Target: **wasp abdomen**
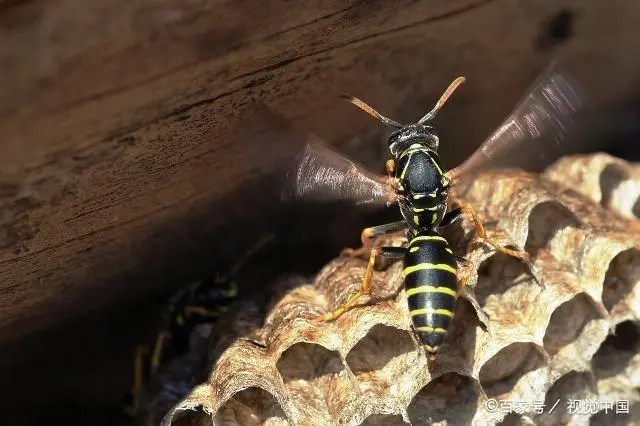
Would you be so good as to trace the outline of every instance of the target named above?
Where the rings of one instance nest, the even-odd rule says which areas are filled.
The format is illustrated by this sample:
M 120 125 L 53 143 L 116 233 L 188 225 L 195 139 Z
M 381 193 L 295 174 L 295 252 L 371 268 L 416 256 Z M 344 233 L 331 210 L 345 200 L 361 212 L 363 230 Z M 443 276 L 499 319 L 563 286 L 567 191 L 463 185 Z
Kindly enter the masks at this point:
M 419 232 L 410 242 L 404 260 L 404 267 L 405 287 L 411 319 L 420 340 L 427 352 L 433 354 L 438 350 L 446 335 L 450 321 L 453 317 L 457 299 L 457 286 L 456 263 L 455 258 L 445 238 L 439 235 L 434 230 L 426 230 Z

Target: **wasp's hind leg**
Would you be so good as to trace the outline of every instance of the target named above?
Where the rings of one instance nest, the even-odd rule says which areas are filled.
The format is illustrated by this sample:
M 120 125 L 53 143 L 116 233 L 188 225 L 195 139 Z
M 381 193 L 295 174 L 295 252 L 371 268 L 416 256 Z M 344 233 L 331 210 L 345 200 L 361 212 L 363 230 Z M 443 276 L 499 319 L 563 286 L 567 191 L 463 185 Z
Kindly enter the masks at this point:
M 357 257 L 370 252 L 374 246 L 376 238 L 381 236 L 401 231 L 407 228 L 407 225 L 405 221 L 399 221 L 390 223 L 367 228 L 363 229 L 361 235 L 362 247 L 355 249 L 347 248 L 342 251 L 342 255 Z
M 495 239 L 489 238 L 481 221 L 475 209 L 469 204 L 466 204 L 461 207 L 452 210 L 445 215 L 440 226 L 447 226 L 459 220 L 464 213 L 468 213 L 473 219 L 477 235 L 481 239 L 493 247 L 497 251 L 520 260 L 527 266 L 529 272 L 538 284 L 542 287 L 544 287 L 542 281 L 538 279 L 538 275 L 532 262 L 530 254 L 524 250 L 508 248 L 497 241 Z
M 141 399 L 144 389 L 146 356 L 148 352 L 148 348 L 143 345 L 138 345 L 134 353 L 134 365 L 133 380 L 129 396 L 130 400 L 123 407 L 125 414 L 131 417 L 135 417 L 138 413 L 140 406 Z
M 406 250 L 404 247 L 372 247 L 369 260 L 361 286 L 359 290 L 351 295 L 347 300 L 336 309 L 322 316 L 324 321 L 330 321 L 335 319 L 354 306 L 358 299 L 363 295 L 369 293 L 371 285 L 372 276 L 376 258 L 379 255 L 386 258 L 390 258 L 399 259 L 404 257 Z
M 477 268 L 474 262 L 459 256 L 455 256 L 458 270 L 458 288 L 457 292 L 458 296 L 463 298 L 470 302 L 483 326 L 488 332 L 489 326 L 489 316 L 481 307 L 475 295 L 473 287 L 467 285 L 470 278 L 477 273 Z

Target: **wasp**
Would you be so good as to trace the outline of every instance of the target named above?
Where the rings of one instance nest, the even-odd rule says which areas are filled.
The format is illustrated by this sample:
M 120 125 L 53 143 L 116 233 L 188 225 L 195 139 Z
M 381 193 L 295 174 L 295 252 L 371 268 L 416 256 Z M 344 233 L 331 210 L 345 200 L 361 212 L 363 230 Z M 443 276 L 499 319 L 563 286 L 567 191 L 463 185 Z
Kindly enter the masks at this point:
M 214 277 L 198 281 L 187 286 L 174 295 L 170 300 L 164 316 L 162 330 L 157 335 L 151 352 L 145 345 L 138 345 L 134 354 L 134 371 L 131 389 L 123 408 L 126 415 L 130 417 L 136 416 L 139 411 L 146 378 L 152 377 L 158 369 L 172 359 L 183 356 L 189 351 L 191 335 L 195 328 L 200 325 L 214 322 L 229 309 L 229 305 L 238 297 L 237 274 L 252 256 L 273 240 L 274 235 L 266 235 L 255 243 L 245 254 L 230 267 L 226 274 L 216 273 Z
M 463 296 L 479 307 L 472 294 L 464 289 L 475 266 L 468 260 L 454 254 L 447 239 L 441 235 L 441 229 L 458 221 L 465 215 L 469 215 L 475 226 L 475 237 L 500 252 L 524 262 L 538 283 L 530 256 L 524 249 L 510 248 L 489 237 L 478 214 L 469 203 L 450 209 L 449 193 L 456 183 L 501 154 L 522 144 L 541 140 L 543 136 L 559 141 L 564 137 L 577 112 L 584 103 L 584 97 L 575 83 L 552 66 L 543 73 L 497 130 L 462 164 L 449 171 L 444 169 L 438 155 L 440 140 L 431 122 L 451 95 L 466 78 L 460 77 L 453 81 L 430 111 L 415 123 L 401 124 L 384 116 L 358 98 L 344 95 L 345 99 L 387 126 L 396 129 L 387 140 L 392 158 L 386 161 L 386 176 L 374 173 L 316 141 L 308 144 L 297 166 L 294 185 L 294 197 L 326 201 L 331 200 L 353 201 L 357 204 L 398 204 L 402 220 L 364 229 L 361 234 L 362 248 L 344 250 L 347 255 L 358 256 L 369 253 L 369 260 L 360 289 L 334 310 L 322 318 L 327 321 L 333 320 L 355 305 L 362 296 L 369 293 L 376 258 L 402 259 L 404 284 L 413 329 L 429 358 L 433 360 L 443 343 L 454 315 L 457 299 Z M 381 247 L 377 242 L 382 236 L 405 231 L 407 243 L 404 247 Z

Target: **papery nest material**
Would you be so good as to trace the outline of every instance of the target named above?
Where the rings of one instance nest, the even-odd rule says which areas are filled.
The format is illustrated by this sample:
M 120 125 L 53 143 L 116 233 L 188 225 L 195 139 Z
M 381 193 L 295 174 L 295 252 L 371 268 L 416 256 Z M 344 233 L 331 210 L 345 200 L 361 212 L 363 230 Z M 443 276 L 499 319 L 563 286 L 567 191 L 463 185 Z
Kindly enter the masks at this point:
M 289 278 L 276 284 L 266 317 L 259 315 L 254 301 L 244 301 L 232 309 L 238 316 L 215 326 L 210 337 L 210 359 L 216 359 L 206 380 L 167 413 L 160 410 L 161 395 L 151 400 L 149 424 L 182 424 L 250 425 L 254 424 L 345 425 L 374 424 L 495 424 L 508 418 L 524 423 L 551 424 L 588 419 L 593 416 L 568 411 L 566 401 L 571 398 L 628 399 L 630 414 L 639 398 L 635 388 L 640 386 L 639 345 L 635 344 L 617 362 L 615 372 L 603 374 L 602 359 L 612 354 L 603 343 L 617 326 L 636 327 L 640 316 L 640 222 L 636 216 L 640 193 L 640 168 L 603 154 L 563 158 L 539 176 L 515 170 L 492 172 L 480 176 L 460 197 L 473 204 L 488 225 L 488 232 L 503 242 L 527 247 L 545 287 L 539 286 L 520 262 L 497 253 L 489 246 L 472 242 L 472 224 L 466 220 L 462 225 L 464 232 L 448 236 L 456 252 L 477 264 L 479 274 L 470 281 L 482 309 L 491 318 L 484 328 L 470 302 L 459 302 L 451 328 L 432 369 L 411 338 L 405 292 L 397 292 L 402 283 L 400 262 L 382 265 L 374 275 L 371 297 L 333 322 L 322 323 L 312 319 L 334 308 L 359 287 L 366 265 L 365 259 L 338 257 L 325 266 L 314 279 Z M 221 351 L 220 340 L 232 325 L 241 322 L 247 339 L 238 339 Z M 563 407 L 549 414 L 552 403 L 560 398 Z M 400 246 L 404 239 L 393 237 L 387 242 Z M 613 169 L 616 183 L 604 174 Z M 487 398 L 497 401 L 498 409 L 487 403 Z M 608 413 L 596 414 L 606 420 Z

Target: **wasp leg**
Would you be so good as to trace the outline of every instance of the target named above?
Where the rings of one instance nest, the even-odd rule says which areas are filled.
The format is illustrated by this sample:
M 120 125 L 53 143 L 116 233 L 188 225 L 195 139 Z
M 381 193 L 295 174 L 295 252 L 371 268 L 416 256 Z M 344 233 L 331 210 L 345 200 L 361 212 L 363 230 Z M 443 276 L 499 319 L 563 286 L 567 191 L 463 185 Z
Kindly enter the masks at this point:
M 394 172 L 395 172 L 395 163 L 394 159 L 388 159 L 385 164 L 385 168 L 387 173 L 389 177 L 392 177 Z
M 479 319 L 487 332 L 489 329 L 489 316 L 482 308 L 477 300 L 473 288 L 466 285 L 471 277 L 477 270 L 475 263 L 457 255 L 456 257 L 456 261 L 458 268 L 458 278 L 459 282 L 457 291 L 458 297 L 462 297 L 471 303 Z
M 322 316 L 324 321 L 330 321 L 335 319 L 351 308 L 362 295 L 369 293 L 370 289 L 374 266 L 376 258 L 379 255 L 386 258 L 392 258 L 399 259 L 404 257 L 406 250 L 404 247 L 372 247 L 367 268 L 360 289 L 354 293 L 342 304 L 336 309 Z
M 162 360 L 162 356 L 164 349 L 165 341 L 170 337 L 170 333 L 166 331 L 161 331 L 163 332 L 158 333 L 154 347 L 151 360 L 151 374 L 154 374 L 160 366 Z
M 464 213 L 470 214 L 474 222 L 477 236 L 482 239 L 498 251 L 507 255 L 526 261 L 530 261 L 530 255 L 526 251 L 517 249 L 510 249 L 502 245 L 494 239 L 488 237 L 484 227 L 475 209 L 469 204 L 465 204 L 464 206 L 455 209 L 446 214 L 442 221 L 441 226 L 447 226 L 459 220 Z
M 470 204 L 466 204 L 447 213 L 441 222 L 441 226 L 447 226 L 457 221 L 461 218 L 463 213 L 467 213 L 471 215 L 474 221 L 477 235 L 493 247 L 498 251 L 505 254 L 516 258 L 522 261 L 527 267 L 530 274 L 539 286 L 543 288 L 545 287 L 543 281 L 539 279 L 537 271 L 530 258 L 530 254 L 524 250 L 516 249 L 510 249 L 504 246 L 487 236 L 483 225 L 475 210 Z
M 385 235 L 401 231 L 407 228 L 406 221 L 398 221 L 390 223 L 367 228 L 363 229 L 361 235 L 362 247 L 355 249 L 347 248 L 342 251 L 342 255 L 357 257 L 369 252 L 372 250 L 376 238 Z
M 144 388 L 144 365 L 145 363 L 144 358 L 148 350 L 144 345 L 138 345 L 134 353 L 134 368 L 133 381 L 130 393 L 131 400 L 129 405 L 128 403 L 124 408 L 126 414 L 132 417 L 136 416 L 140 407 L 140 401 Z
M 207 322 L 212 321 L 228 311 L 229 308 L 225 306 L 220 306 L 214 309 L 215 310 L 205 308 L 205 307 L 194 305 L 187 305 L 184 309 L 185 313 L 189 316 L 195 316 L 198 323 Z

